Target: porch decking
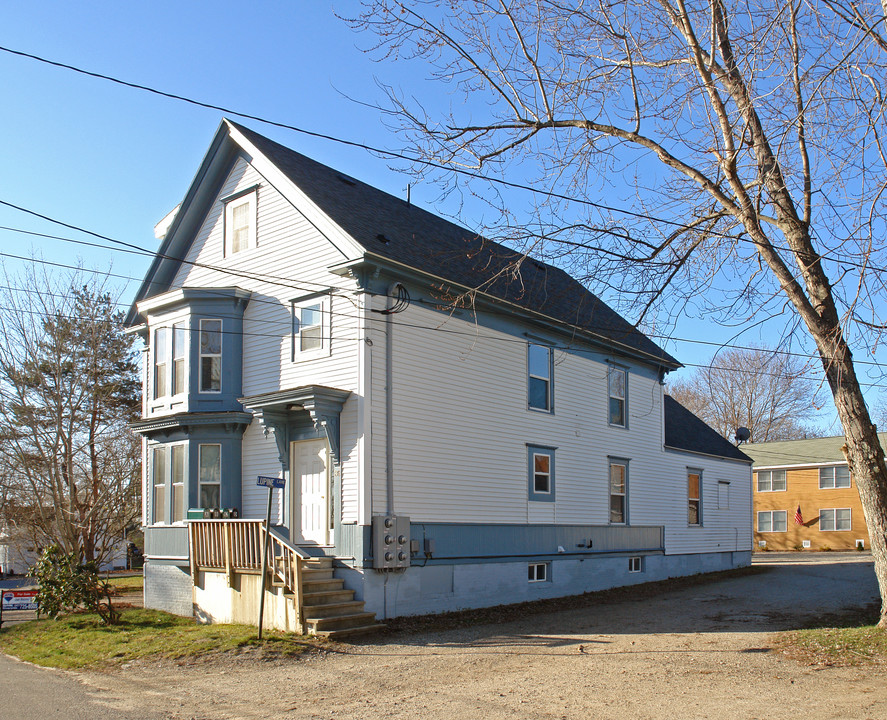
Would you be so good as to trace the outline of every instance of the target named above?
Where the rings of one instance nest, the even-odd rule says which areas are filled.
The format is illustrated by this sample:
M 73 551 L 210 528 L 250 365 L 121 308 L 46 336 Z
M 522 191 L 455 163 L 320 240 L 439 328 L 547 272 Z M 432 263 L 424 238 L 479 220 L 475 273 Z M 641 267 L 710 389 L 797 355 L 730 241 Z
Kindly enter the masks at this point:
M 334 577 L 333 557 L 313 557 L 271 532 L 268 553 L 272 559 L 266 592 L 280 590 L 294 612 L 296 629 L 299 633 L 338 638 L 375 631 L 384 626 L 376 622 L 374 613 L 364 611 L 364 601 L 354 600 L 354 591 L 344 588 L 344 580 Z M 189 545 L 190 567 L 193 583 L 197 586 L 201 571 L 224 574 L 228 588 L 233 588 L 238 575 L 261 575 L 265 525 L 262 520 L 193 520 L 189 522 Z

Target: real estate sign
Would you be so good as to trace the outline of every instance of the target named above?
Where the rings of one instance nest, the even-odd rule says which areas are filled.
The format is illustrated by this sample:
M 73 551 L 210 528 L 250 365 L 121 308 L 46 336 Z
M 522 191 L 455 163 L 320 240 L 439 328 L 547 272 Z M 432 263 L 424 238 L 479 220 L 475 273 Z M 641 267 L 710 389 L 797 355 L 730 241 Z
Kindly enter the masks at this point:
M 38 610 L 38 605 L 36 599 L 37 589 L 30 589 L 28 590 L 5 590 L 2 594 L 2 609 L 10 611 L 15 610 Z

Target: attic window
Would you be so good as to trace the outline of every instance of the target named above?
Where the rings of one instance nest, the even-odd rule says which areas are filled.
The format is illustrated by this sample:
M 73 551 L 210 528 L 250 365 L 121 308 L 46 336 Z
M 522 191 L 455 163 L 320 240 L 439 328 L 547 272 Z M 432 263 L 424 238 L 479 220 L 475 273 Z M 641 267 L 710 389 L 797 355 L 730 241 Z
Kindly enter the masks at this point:
M 255 189 L 245 194 L 239 194 L 225 200 L 224 235 L 224 253 L 226 257 L 247 250 L 256 246 L 256 191 Z

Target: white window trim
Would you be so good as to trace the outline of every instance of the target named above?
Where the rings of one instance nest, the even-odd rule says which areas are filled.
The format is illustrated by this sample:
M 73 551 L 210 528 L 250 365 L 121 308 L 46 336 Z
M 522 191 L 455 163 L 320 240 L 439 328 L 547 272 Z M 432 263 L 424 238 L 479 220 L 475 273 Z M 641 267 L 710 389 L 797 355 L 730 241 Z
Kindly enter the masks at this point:
M 545 562 L 532 562 L 528 564 L 528 583 L 535 583 L 548 582 L 549 580 L 550 572 L 549 563 Z
M 606 377 L 607 389 L 607 401 L 606 406 L 607 420 L 609 427 L 628 428 L 628 369 L 624 367 L 612 363 L 608 363 L 607 378 Z M 622 417 L 623 421 L 621 424 L 612 422 L 610 407 L 610 401 L 615 398 L 622 401 Z M 623 380 L 622 386 L 623 398 L 611 394 L 611 376 L 616 373 L 622 374 Z
M 221 200 L 224 204 L 224 241 L 223 256 L 227 258 L 247 252 L 257 247 L 257 188 L 255 187 Z M 247 213 L 249 224 L 246 247 L 236 252 L 232 248 L 233 237 L 233 215 L 234 209 L 241 206 L 248 203 Z
M 173 319 L 167 318 L 162 322 L 152 327 L 151 342 L 149 349 L 149 356 L 152 370 L 151 377 L 151 395 L 152 401 L 166 401 L 179 399 L 187 395 L 189 384 L 189 363 L 188 354 L 189 344 L 188 339 L 189 331 L 187 319 L 183 318 Z M 184 341 L 183 366 L 184 380 L 182 392 L 174 392 L 177 375 L 175 367 L 175 344 L 176 327 L 184 330 Z M 166 348 L 163 358 L 159 358 L 157 354 L 157 334 L 162 331 L 166 333 Z M 158 370 L 162 367 L 165 374 L 166 382 L 166 392 L 161 395 L 157 393 Z
M 149 444 L 149 456 L 151 463 L 149 473 L 151 492 L 148 516 L 151 526 L 180 526 L 184 524 L 187 518 L 188 502 L 188 441 L 172 443 Z M 183 447 L 183 467 L 182 482 L 174 484 L 182 486 L 182 519 L 174 521 L 171 519 L 174 513 L 173 468 L 173 447 Z M 159 486 L 155 481 L 154 467 L 156 462 L 154 458 L 157 451 L 163 452 L 165 456 L 164 499 L 164 517 L 160 520 L 156 520 L 155 495 L 155 488 Z
M 778 533 L 787 532 L 788 524 L 788 511 L 784 510 L 770 510 L 766 511 L 758 511 L 756 517 L 756 528 L 758 533 Z M 773 516 L 778 513 L 782 513 L 785 517 L 785 530 L 774 530 L 774 525 Z M 760 516 L 765 514 L 770 516 L 770 530 L 760 530 Z
M 787 492 L 787 471 L 778 469 L 776 470 L 758 470 L 755 485 L 756 492 Z M 784 488 L 774 490 L 772 486 L 773 484 L 773 472 L 779 472 L 783 473 Z M 768 473 L 770 478 L 769 481 L 770 489 L 761 489 L 761 473 Z
M 197 494 L 198 502 L 202 505 L 202 499 L 203 495 L 202 490 L 204 485 L 218 485 L 219 489 L 219 501 L 221 509 L 221 498 L 222 458 L 222 443 L 198 443 L 198 462 L 197 466 L 198 484 L 198 490 Z M 219 451 L 219 482 L 210 482 L 204 483 L 201 475 L 202 463 L 201 463 L 203 448 L 210 446 L 217 447 Z
M 852 508 L 827 508 L 819 510 L 819 528 L 820 532 L 852 532 Z M 839 529 L 837 526 L 837 510 L 846 510 L 849 515 L 849 527 Z M 823 512 L 832 512 L 832 528 L 823 528 Z
M 198 341 L 198 349 L 197 385 L 199 394 L 220 394 L 223 390 L 224 385 L 223 381 L 224 367 L 224 324 L 221 318 L 201 318 L 199 322 L 197 343 Z M 203 357 L 212 358 L 219 357 L 220 367 L 219 390 L 208 389 L 204 389 L 202 384 L 203 376 Z M 203 353 L 202 342 L 203 327 L 206 322 L 219 322 L 219 353 Z
M 836 466 L 827 466 L 819 468 L 819 489 L 823 490 L 844 489 L 848 489 L 852 487 L 852 480 L 847 466 L 843 465 L 838 465 Z M 839 469 L 847 470 L 847 485 L 837 485 L 838 480 L 837 473 Z M 831 484 L 823 485 L 823 471 L 831 471 Z
M 331 295 L 327 292 L 291 301 L 291 362 L 299 362 L 329 356 L 331 352 Z M 301 321 L 297 322 L 297 312 L 315 305 L 320 305 L 321 321 L 321 347 L 307 350 L 301 350 Z
M 628 569 L 628 573 L 639 573 L 643 572 L 643 562 L 641 556 L 633 556 L 628 559 L 629 564 Z
M 151 349 L 152 373 L 152 395 L 154 400 L 170 397 L 172 375 L 171 370 L 171 338 L 172 332 L 170 327 L 164 325 L 153 329 Z M 158 349 L 161 332 L 166 336 L 166 346 L 161 359 Z M 161 373 L 161 368 L 165 381 L 166 390 L 160 393 L 158 379 Z

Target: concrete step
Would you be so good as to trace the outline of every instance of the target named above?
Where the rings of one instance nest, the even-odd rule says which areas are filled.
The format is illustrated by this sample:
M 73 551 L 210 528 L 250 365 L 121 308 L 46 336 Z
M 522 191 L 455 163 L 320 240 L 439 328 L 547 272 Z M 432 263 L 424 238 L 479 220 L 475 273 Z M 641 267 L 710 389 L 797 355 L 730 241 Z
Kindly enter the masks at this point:
M 321 633 L 325 631 L 336 631 L 349 629 L 359 627 L 364 627 L 375 623 L 375 614 L 370 612 L 360 612 L 340 616 L 321 618 L 306 618 L 305 623 L 309 631 L 315 634 Z
M 302 602 L 303 608 L 306 606 L 315 606 L 327 604 L 333 604 L 352 601 L 354 596 L 354 591 L 347 589 L 332 590 L 312 592 L 305 591 L 302 596 Z
M 324 637 L 333 640 L 340 640 L 375 633 L 385 628 L 385 624 L 374 623 L 370 624 L 338 630 L 326 630 L 316 631 L 314 634 L 319 637 Z
M 325 603 L 313 605 L 303 604 L 303 612 L 306 620 L 343 616 L 362 612 L 364 609 L 364 601 L 348 600 L 346 601 Z

